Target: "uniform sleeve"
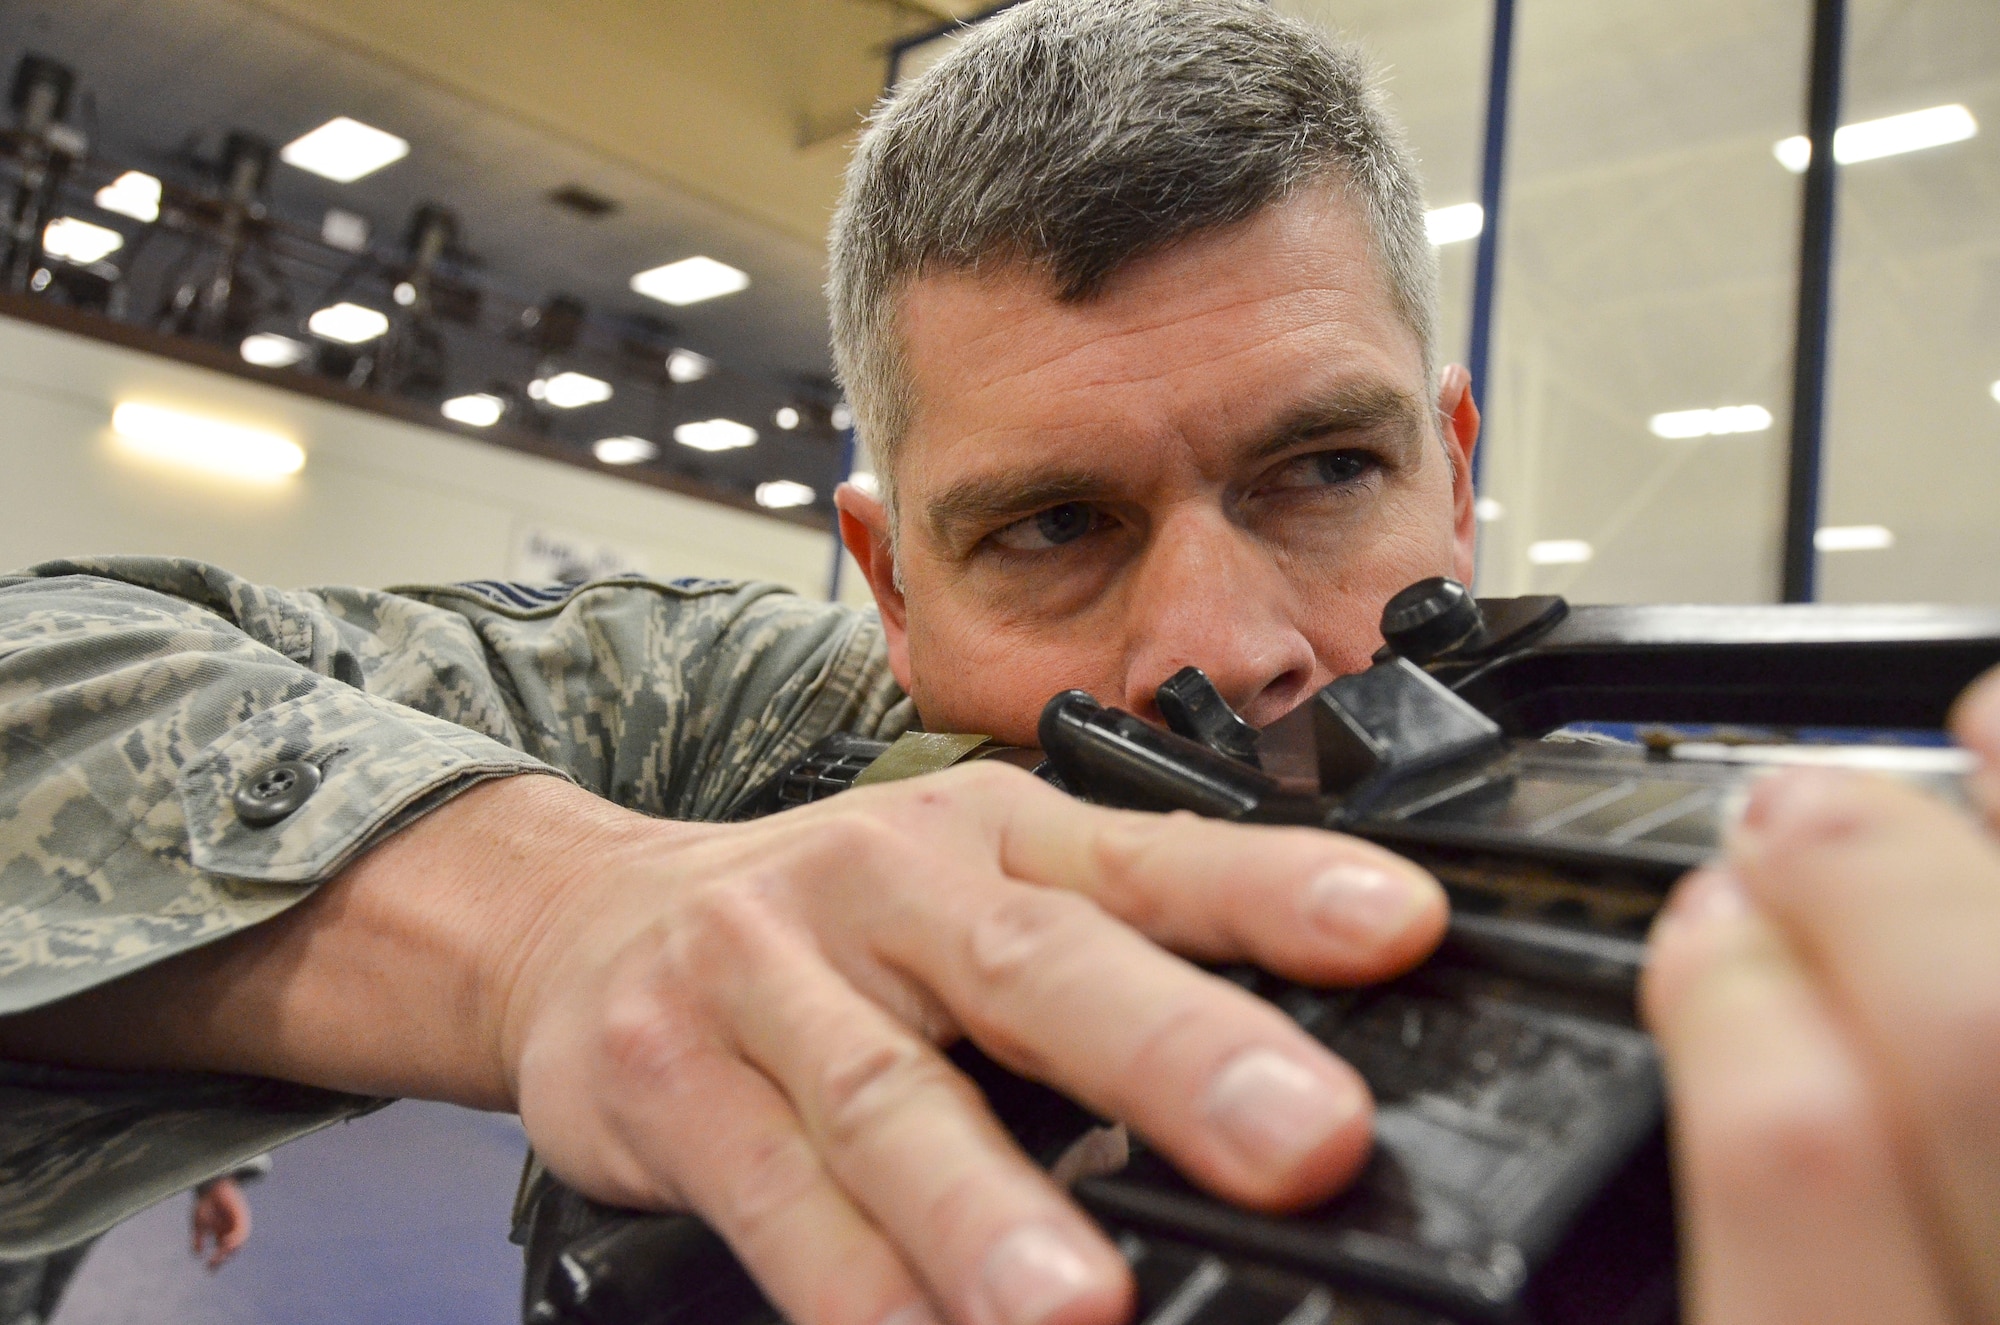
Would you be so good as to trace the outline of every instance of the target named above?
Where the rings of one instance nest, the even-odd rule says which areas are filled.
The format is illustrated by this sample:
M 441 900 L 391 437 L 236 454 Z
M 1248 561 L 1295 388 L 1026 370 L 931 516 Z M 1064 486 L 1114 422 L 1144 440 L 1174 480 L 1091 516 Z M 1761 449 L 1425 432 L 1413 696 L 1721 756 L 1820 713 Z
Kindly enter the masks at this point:
M 291 906 L 370 845 L 485 777 L 552 771 L 647 814 L 712 819 L 830 730 L 894 735 L 910 711 L 888 674 L 878 626 L 851 611 L 806 603 L 771 586 L 624 580 L 558 592 L 487 583 L 386 592 L 352 589 L 272 591 L 195 561 L 125 558 L 48 564 L 0 581 L 0 1013 L 38 1007 L 259 923 Z M 0 1256 L 54 1248 L 95 1234 L 146 1204 L 376 1102 L 262 1081 L 93 1073 L 0 1064 Z

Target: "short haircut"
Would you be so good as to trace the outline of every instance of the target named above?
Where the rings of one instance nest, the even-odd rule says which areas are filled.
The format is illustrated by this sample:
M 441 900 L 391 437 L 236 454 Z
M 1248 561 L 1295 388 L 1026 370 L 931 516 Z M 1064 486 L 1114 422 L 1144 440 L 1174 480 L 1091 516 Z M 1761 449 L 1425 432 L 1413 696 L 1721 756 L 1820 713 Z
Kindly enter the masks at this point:
M 1420 340 L 1427 382 L 1435 377 L 1436 260 L 1426 233 L 1423 194 L 1414 158 L 1380 94 L 1371 64 L 1354 45 L 1274 12 L 1261 0 L 1027 0 L 973 28 L 952 52 L 877 106 L 850 164 L 831 230 L 829 295 L 833 356 L 854 416 L 892 505 L 895 460 L 915 407 L 899 335 L 903 293 L 920 276 L 1017 262 L 1041 269 L 1062 301 L 1086 301 L 1125 265 L 1196 233 L 1237 222 L 1320 181 L 1342 184 L 1368 224 L 1394 307 Z

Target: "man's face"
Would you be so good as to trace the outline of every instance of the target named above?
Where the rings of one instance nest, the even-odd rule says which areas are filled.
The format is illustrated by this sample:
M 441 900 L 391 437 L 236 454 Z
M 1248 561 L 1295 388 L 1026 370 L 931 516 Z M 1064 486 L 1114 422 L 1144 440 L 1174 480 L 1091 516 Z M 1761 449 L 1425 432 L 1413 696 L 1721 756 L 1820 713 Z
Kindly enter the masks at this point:
M 887 633 L 892 667 L 931 730 L 974 731 L 1032 746 L 1042 704 L 1068 687 L 1155 720 L 1154 689 L 1183 665 L 1199 665 L 1252 724 L 1266 725 L 1337 676 L 1363 668 L 1380 642 L 1379 610 L 1395 591 L 1428 575 L 1471 576 L 1474 527 L 1469 472 L 1478 421 L 1463 370 L 1447 370 L 1440 399 L 1428 401 L 1418 340 L 1396 313 L 1362 219 L 1335 188 L 1309 190 L 1238 225 L 1183 242 L 1119 272 L 1097 298 L 1060 303 L 1041 274 L 1021 267 L 923 278 L 906 293 L 901 327 L 917 405 L 895 467 L 903 583 L 895 584 L 882 505 L 850 487 L 839 493 L 843 535 L 871 582 Z

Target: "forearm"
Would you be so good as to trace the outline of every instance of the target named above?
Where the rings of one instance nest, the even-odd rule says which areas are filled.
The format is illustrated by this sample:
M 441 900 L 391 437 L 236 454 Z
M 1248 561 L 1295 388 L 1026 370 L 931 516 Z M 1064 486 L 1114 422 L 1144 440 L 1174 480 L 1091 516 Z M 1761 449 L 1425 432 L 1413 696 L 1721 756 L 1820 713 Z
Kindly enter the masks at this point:
M 571 925 L 590 862 L 686 829 L 637 816 L 555 778 L 523 775 L 479 785 L 373 848 L 301 903 L 271 921 L 74 997 L 0 1022 L 0 1055 L 80 1066 L 225 1071 L 269 1076 L 358 1093 L 436 1098 L 484 1108 L 512 1108 L 512 1093 L 501 1047 L 508 998 L 539 936 Z

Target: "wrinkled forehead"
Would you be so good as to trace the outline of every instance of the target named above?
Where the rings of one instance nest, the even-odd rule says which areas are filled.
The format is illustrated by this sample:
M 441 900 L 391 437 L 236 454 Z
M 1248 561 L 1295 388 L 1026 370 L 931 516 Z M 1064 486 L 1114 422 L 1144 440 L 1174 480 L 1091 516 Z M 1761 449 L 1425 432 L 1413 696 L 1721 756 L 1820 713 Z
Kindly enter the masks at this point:
M 921 484 L 935 471 L 995 462 L 1006 452 L 1066 447 L 1101 460 L 1104 447 L 1134 446 L 1155 435 L 1255 431 L 1308 397 L 1347 387 L 1426 396 L 1422 343 L 1398 310 L 1369 228 L 1343 189 L 1310 190 L 1229 227 L 1203 232 L 1133 262 L 1085 298 L 1065 298 L 1050 276 L 1029 262 L 997 260 L 972 269 L 928 273 L 906 287 L 898 327 L 912 412 L 895 464 L 897 485 Z

